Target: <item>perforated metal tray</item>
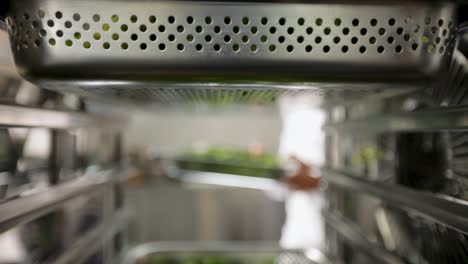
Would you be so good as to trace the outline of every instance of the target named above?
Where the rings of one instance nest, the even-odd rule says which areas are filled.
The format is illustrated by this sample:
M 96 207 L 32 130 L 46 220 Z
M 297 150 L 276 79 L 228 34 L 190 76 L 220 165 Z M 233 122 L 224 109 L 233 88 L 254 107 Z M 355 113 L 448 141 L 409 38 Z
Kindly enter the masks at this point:
M 177 262 L 190 263 L 189 258 L 205 259 L 207 263 L 243 263 L 247 264 L 260 263 L 291 264 L 331 264 L 330 260 L 318 249 L 311 249 L 304 251 L 285 250 L 275 245 L 265 245 L 265 243 L 245 242 L 161 242 L 142 244 L 130 249 L 121 261 L 125 264 L 129 264 L 140 263 L 144 264 L 149 263 L 179 263 Z M 228 261 L 221 261 L 224 257 Z M 184 258 L 186 262 L 183 262 Z
M 425 80 L 429 76 L 436 76 L 447 58 L 452 56 L 457 23 L 454 19 L 454 6 L 451 2 L 419 1 L 343 1 L 300 3 L 283 3 L 261 2 L 256 3 L 172 1 L 168 2 L 155 1 L 67 0 L 12 0 L 12 10 L 8 19 L 8 27 L 16 63 L 21 73 L 29 79 L 56 89 L 69 89 L 100 94 L 102 86 L 116 96 L 128 97 L 127 88 L 137 86 L 148 91 L 170 87 L 193 89 L 193 83 L 198 87 L 225 87 L 232 89 L 244 84 L 257 84 L 256 88 L 274 87 L 274 91 L 288 88 L 306 90 L 310 88 L 327 91 L 327 84 L 331 84 L 334 90 L 350 89 L 347 84 L 359 82 L 361 89 L 380 87 L 376 84 Z

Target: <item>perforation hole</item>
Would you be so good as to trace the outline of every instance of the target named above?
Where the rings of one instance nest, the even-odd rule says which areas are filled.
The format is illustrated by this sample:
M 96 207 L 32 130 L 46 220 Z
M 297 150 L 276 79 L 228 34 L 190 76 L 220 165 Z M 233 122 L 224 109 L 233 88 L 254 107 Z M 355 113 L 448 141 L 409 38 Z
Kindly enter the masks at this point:
M 157 37 L 155 34 L 151 34 L 149 37 L 150 41 L 154 41 L 152 42 L 156 41 Z
M 55 17 L 58 19 L 61 19 L 63 16 L 62 12 L 58 11 L 55 13 Z
M 142 26 L 141 24 L 139 28 L 141 32 L 146 32 L 147 30 L 147 29 L 146 25 L 142 24 Z
M 194 22 L 194 18 L 192 16 L 188 16 L 187 19 L 187 23 L 189 24 L 193 24 Z
M 441 19 L 438 21 L 438 24 L 441 28 L 444 24 L 444 21 L 445 20 Z
M 86 49 L 90 49 L 91 47 L 91 43 L 88 41 L 86 41 L 83 43 L 83 47 Z
M 37 21 L 33 21 L 32 23 L 32 27 L 35 29 L 39 27 L 39 23 Z
M 335 37 L 334 37 L 333 41 L 336 45 L 337 44 L 341 41 L 341 38 L 337 36 Z
M 284 43 L 285 41 L 285 37 L 284 36 L 280 36 L 278 39 L 279 44 L 280 43 Z
M 251 28 L 251 33 L 254 35 L 258 33 L 258 28 L 254 26 L 254 27 Z
M 232 48 L 234 52 L 238 52 L 240 50 L 240 46 L 238 44 L 234 44 Z
M 124 50 L 127 50 L 129 47 L 128 43 L 125 42 L 121 44 L 121 48 Z
M 60 38 L 61 36 L 62 38 L 64 34 L 62 30 L 57 30 L 56 32 L 56 36 Z
M 351 40 L 352 45 L 353 44 L 357 44 L 358 42 L 358 38 L 357 37 L 353 37 Z
M 227 25 L 231 24 L 231 18 L 229 17 L 225 17 L 224 19 L 224 23 Z
M 312 27 L 308 27 L 306 30 L 306 32 L 309 36 L 310 35 L 313 33 L 313 28 Z
M 165 26 L 164 25 L 160 25 L 158 28 L 159 32 L 165 32 Z
M 379 53 L 383 53 L 385 50 L 386 49 L 382 46 L 380 46 L 377 48 L 377 52 Z
M 98 14 L 94 14 L 96 15 L 93 15 L 93 21 L 95 22 L 99 22 L 100 20 L 100 16 Z
M 149 17 L 149 22 L 152 24 L 156 23 L 157 19 L 156 16 L 152 15 L 150 16 Z
M 428 25 L 431 23 L 432 19 L 430 17 L 426 17 L 425 20 L 425 24 Z
M 53 27 L 54 25 L 54 21 L 50 20 L 49 21 L 48 19 L 47 24 L 49 27 Z
M 56 40 L 54 38 L 50 38 L 49 41 L 48 41 L 51 46 L 55 46 L 56 44 Z
M 39 9 L 37 13 L 37 16 L 42 19 L 43 18 L 45 17 L 45 12 L 43 10 Z
M 225 35 L 224 38 L 224 42 L 229 43 L 231 41 L 231 37 L 229 35 Z
M 322 38 L 319 36 L 318 35 L 315 39 L 315 43 L 317 43 L 318 44 L 322 42 Z
M 349 51 L 349 47 L 348 46 L 344 46 L 343 45 L 342 50 L 343 53 L 347 53 Z
M 47 34 L 47 32 L 43 29 L 42 28 L 39 32 L 39 34 L 41 37 L 45 37 Z
M 404 36 L 404 40 L 407 42 L 411 40 L 411 36 L 409 34 L 405 34 Z
M 214 51 L 218 52 L 222 49 L 221 48 L 219 44 L 215 44 L 213 47 Z
M 402 46 L 398 45 L 398 47 L 397 45 L 395 49 L 396 53 L 401 53 L 403 50 Z
M 112 35 L 112 39 L 115 41 L 119 40 L 120 37 L 119 34 L 115 33 Z
M 270 28 L 269 30 L 271 34 L 275 34 L 276 32 L 276 27 L 270 27 Z
M 288 45 L 286 49 L 289 53 L 293 52 L 294 48 L 292 45 Z
M 361 35 L 364 36 L 367 34 L 367 29 L 366 28 L 362 28 L 360 31 Z
M 324 33 L 325 35 L 329 35 L 331 33 L 331 29 L 328 27 L 327 26 L 324 30 Z
M 168 37 L 168 39 L 170 42 L 174 42 L 176 39 L 174 35 L 172 34 L 171 33 Z
M 317 18 L 316 20 L 316 24 L 317 26 L 321 26 L 323 23 L 323 19 L 321 18 Z
M 250 50 L 251 52 L 256 53 L 258 50 L 258 48 L 255 44 L 250 46 Z
M 436 28 L 435 26 L 431 28 L 431 33 L 435 35 L 436 33 L 437 35 L 438 28 L 437 30 L 437 26 Z
M 301 17 L 301 19 L 300 17 L 297 21 L 297 23 L 299 26 L 303 26 L 305 22 L 305 19 Z
M 41 43 L 37 38 L 35 41 L 34 39 L 34 46 L 36 47 L 40 47 Z
M 97 32 L 93 34 L 93 38 L 96 40 L 100 40 L 101 38 L 101 34 Z
M 329 53 L 331 49 L 329 49 L 331 48 L 327 45 L 323 47 L 323 52 L 325 53 Z
M 110 25 L 108 24 L 103 24 L 102 26 L 102 30 L 106 32 L 110 30 Z
M 140 45 L 140 49 L 143 50 L 147 50 L 147 48 L 148 48 L 146 43 L 141 43 Z
M 359 48 L 359 52 L 362 54 L 366 52 L 366 47 L 364 46 L 362 46 Z
M 181 25 L 180 24 L 177 28 L 177 32 L 180 33 L 184 32 L 184 27 Z
M 412 50 L 415 51 L 418 49 L 418 45 L 419 44 L 415 43 L 413 44 L 412 45 Z
M 203 27 L 201 26 L 197 26 L 195 29 L 196 32 L 198 33 L 202 33 L 203 31 Z
M 136 23 L 138 21 L 138 17 L 136 15 L 132 15 L 130 18 L 130 20 L 132 23 Z
M 163 43 L 162 43 L 158 45 L 159 50 L 164 51 L 166 49 L 166 45 Z
M 299 43 L 302 43 L 304 41 L 304 37 L 303 36 L 299 36 L 297 39 L 298 44 Z
M 340 26 L 342 24 L 342 20 L 340 18 L 336 18 L 334 21 L 335 26 Z
M 445 50 L 444 51 L 444 47 L 440 47 L 439 52 L 441 54 L 443 54 Z
M 246 35 L 245 34 L 242 38 L 242 42 L 244 43 L 248 43 L 249 41 L 249 37 Z
M 390 26 L 394 26 L 396 24 L 396 20 L 394 18 L 390 18 L 392 19 L 389 19 L 388 23 Z
M 274 45 L 270 45 L 269 48 L 270 52 L 275 52 L 276 50 L 276 46 Z
M 346 27 L 344 28 L 343 28 L 342 32 L 344 35 L 348 35 L 350 33 L 350 29 Z
M 111 46 L 110 43 L 106 42 L 103 43 L 103 48 L 107 50 L 110 49 Z
M 84 23 L 82 27 L 84 29 L 82 30 L 88 31 L 90 29 L 90 25 L 88 23 Z
M 372 18 L 370 22 L 371 26 L 375 26 L 373 27 L 377 26 L 378 22 L 378 20 L 374 18 L 373 20 Z
M 268 22 L 268 18 L 264 17 L 261 19 L 261 24 L 264 25 L 266 25 Z
M 283 26 L 285 25 L 286 21 L 286 19 L 284 18 L 280 18 L 278 23 Z
M 194 38 L 194 36 L 190 34 L 186 36 L 188 37 L 186 38 L 188 42 L 193 42 Z
M 184 46 L 182 43 L 180 43 L 177 45 L 177 49 L 180 51 L 183 51 L 185 47 Z
M 131 37 L 132 42 L 133 41 L 137 41 L 138 39 L 138 35 L 136 34 L 132 34 Z
M 375 44 L 376 42 L 376 38 L 374 37 L 370 37 L 369 42 L 371 44 Z
M 402 35 L 404 31 L 403 28 L 399 27 L 396 31 L 398 35 Z
M 64 24 L 66 28 L 71 28 L 72 27 L 72 23 L 70 21 L 66 21 Z
M 290 35 L 294 33 L 294 28 L 293 27 L 289 27 L 287 30 L 288 34 L 290 34 Z
M 113 23 L 117 23 L 119 20 L 119 16 L 114 14 L 114 15 L 111 16 L 111 20 Z
M 308 54 L 309 53 L 312 51 L 312 46 L 311 45 L 307 45 L 305 48 L 305 50 Z
M 205 37 L 205 41 L 208 43 L 210 43 L 212 41 L 212 37 L 210 35 L 206 35 Z
M 234 26 L 233 29 L 233 33 L 238 34 L 240 33 L 240 28 L 238 26 Z
M 378 32 L 379 32 L 379 35 L 385 35 L 386 32 L 385 28 L 380 28 Z
M 356 27 L 359 26 L 359 20 L 357 19 L 353 19 L 352 21 L 352 25 Z
M 219 34 L 221 32 L 221 28 L 219 26 L 215 26 L 213 29 L 213 32 L 217 34 Z
M 440 36 L 439 38 L 438 36 L 435 40 L 436 44 L 440 44 L 441 40 Z
M 244 25 L 248 25 L 250 22 L 249 18 L 248 17 L 244 17 L 242 18 L 242 22 Z
M 208 26 L 209 25 L 212 23 L 212 18 L 208 16 L 206 17 L 205 18 L 205 22 Z
M 77 40 L 81 39 L 82 35 L 81 37 L 81 33 L 77 32 L 74 33 L 74 38 Z
M 387 42 L 390 44 L 393 44 L 395 41 L 394 37 L 391 36 L 387 38 Z

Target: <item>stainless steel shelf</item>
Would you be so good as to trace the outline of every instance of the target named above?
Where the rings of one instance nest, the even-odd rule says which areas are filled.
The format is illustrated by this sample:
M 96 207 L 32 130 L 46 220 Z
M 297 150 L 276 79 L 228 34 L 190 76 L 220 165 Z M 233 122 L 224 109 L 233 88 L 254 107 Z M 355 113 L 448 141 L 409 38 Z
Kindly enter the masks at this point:
M 124 126 L 124 120 L 116 117 L 104 116 L 93 114 L 68 111 L 62 111 L 28 107 L 12 105 L 0 105 L 0 126 L 23 127 L 43 127 L 61 129 L 65 129 L 85 127 L 97 127 L 118 128 Z
M 128 222 L 129 215 L 124 212 L 120 212 L 113 216 L 112 223 L 109 225 L 104 223 L 93 229 L 88 232 L 83 236 L 68 249 L 65 253 L 55 260 L 54 260 L 49 263 L 58 264 L 80 263 L 95 253 L 108 242 L 112 240 L 113 236 L 123 229 Z
M 360 230 L 360 227 L 335 213 L 323 211 L 323 215 L 326 221 L 326 224 L 331 227 L 338 232 L 340 236 L 344 238 L 351 244 L 377 261 L 376 263 L 393 264 L 403 264 L 405 263 L 401 258 L 390 252 L 385 249 L 375 242 L 371 242 Z
M 381 199 L 386 202 L 425 217 L 459 231 L 464 233 L 468 233 L 468 203 L 459 199 L 413 190 L 403 187 L 387 184 L 380 182 L 373 182 L 362 178 L 328 169 L 324 169 L 323 173 L 327 181 L 331 184 L 349 189 L 349 190 L 368 194 Z
M 20 224 L 26 223 L 48 213 L 61 206 L 63 203 L 81 195 L 88 195 L 100 191 L 111 182 L 101 178 L 101 180 L 81 180 L 68 183 L 47 189 L 44 190 L 36 194 L 32 194 L 22 197 L 0 204 L 0 233 L 5 231 Z
M 400 132 L 425 131 L 452 130 L 468 129 L 468 107 L 448 107 L 434 110 L 427 110 L 404 113 L 388 114 L 384 114 L 374 117 L 356 120 L 351 120 L 333 124 L 328 124 L 323 127 L 326 132 L 343 131 L 347 133 L 361 133 Z

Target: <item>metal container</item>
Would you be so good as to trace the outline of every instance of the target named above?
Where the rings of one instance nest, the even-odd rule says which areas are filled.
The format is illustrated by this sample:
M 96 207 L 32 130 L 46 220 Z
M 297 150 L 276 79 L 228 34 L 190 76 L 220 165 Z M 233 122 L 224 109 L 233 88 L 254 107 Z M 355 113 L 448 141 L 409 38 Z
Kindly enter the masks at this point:
M 140 245 L 130 250 L 125 256 L 123 262 L 124 264 L 139 263 L 143 264 L 150 263 L 165 263 L 163 259 L 171 259 L 171 261 L 182 261 L 190 259 L 205 259 L 209 263 L 224 263 L 223 259 L 231 261 L 225 263 L 266 263 L 289 264 L 320 264 L 331 263 L 318 249 L 312 249 L 305 251 L 290 251 L 279 248 L 278 246 L 252 243 L 218 242 L 161 242 L 159 243 L 151 243 Z M 161 262 L 151 262 L 154 260 Z M 182 262 L 185 263 L 193 263 L 191 262 Z
M 189 97 L 193 101 L 203 97 L 216 98 L 213 87 L 228 93 L 233 90 L 231 97 L 250 97 L 249 92 L 274 100 L 277 90 L 324 92 L 333 92 L 346 90 L 359 91 L 393 88 L 399 83 L 405 88 L 413 86 L 429 76 L 436 76 L 448 58 L 452 56 L 457 23 L 454 19 L 454 5 L 450 2 L 420 1 L 389 1 L 376 3 L 371 1 L 336 1 L 329 3 L 314 1 L 308 3 L 262 2 L 239 3 L 235 2 L 86 0 L 82 1 L 64 0 L 18 0 L 12 2 L 12 10 L 8 19 L 9 32 L 16 63 L 22 75 L 50 88 L 63 89 L 104 96 L 169 101 Z

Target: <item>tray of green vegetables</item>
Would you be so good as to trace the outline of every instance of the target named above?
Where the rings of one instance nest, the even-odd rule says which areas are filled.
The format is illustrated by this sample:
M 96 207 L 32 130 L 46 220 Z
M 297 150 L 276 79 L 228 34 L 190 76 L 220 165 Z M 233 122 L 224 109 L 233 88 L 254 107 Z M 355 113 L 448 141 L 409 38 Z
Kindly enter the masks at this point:
M 277 179 L 283 176 L 284 172 L 280 165 L 280 160 L 276 155 L 268 153 L 252 153 L 244 150 L 226 149 L 215 147 L 211 147 L 203 151 L 187 152 L 173 158 L 178 168 L 186 170 L 202 171 L 222 173 L 258 177 Z

